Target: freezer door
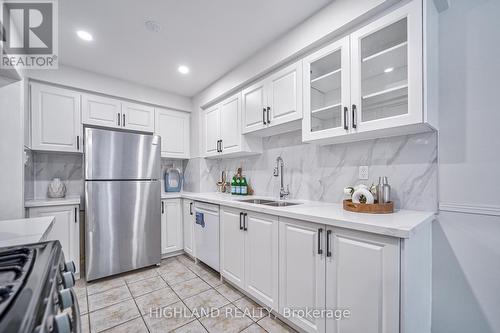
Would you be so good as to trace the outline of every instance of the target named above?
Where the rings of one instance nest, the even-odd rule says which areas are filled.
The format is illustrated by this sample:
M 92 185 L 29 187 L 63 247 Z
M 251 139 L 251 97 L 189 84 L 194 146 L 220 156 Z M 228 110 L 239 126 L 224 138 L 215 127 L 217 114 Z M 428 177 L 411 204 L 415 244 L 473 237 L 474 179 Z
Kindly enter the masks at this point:
M 161 140 L 159 136 L 98 129 L 94 128 L 85 128 L 85 176 L 86 180 L 121 180 L 160 179 L 160 160 Z
M 86 181 L 85 186 L 86 204 L 86 275 L 88 281 L 159 263 L 161 259 L 161 230 L 160 181 Z

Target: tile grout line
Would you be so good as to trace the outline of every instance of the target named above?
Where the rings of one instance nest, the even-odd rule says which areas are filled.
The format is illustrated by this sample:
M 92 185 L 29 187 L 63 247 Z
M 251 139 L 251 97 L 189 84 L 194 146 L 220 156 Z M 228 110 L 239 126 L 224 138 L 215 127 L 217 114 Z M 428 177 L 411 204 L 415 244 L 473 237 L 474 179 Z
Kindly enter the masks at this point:
M 148 333 L 151 333 L 150 329 L 142 315 L 141 310 L 137 304 L 137 303 L 134 297 L 132 296 L 132 299 L 138 311 L 139 315 L 139 317 L 143 322 L 145 326 Z M 132 295 L 132 293 L 129 287 L 127 282 L 125 281 L 126 286 L 130 293 Z M 135 320 L 136 318 L 132 319 L 130 320 Z

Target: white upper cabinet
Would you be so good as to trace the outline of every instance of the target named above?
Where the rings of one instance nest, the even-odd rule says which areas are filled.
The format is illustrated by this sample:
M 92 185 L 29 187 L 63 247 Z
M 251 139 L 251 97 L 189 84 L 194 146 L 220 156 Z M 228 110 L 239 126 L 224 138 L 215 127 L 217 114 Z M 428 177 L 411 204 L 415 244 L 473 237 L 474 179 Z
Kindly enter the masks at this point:
M 116 128 L 123 128 L 122 113 L 122 106 L 120 101 L 115 99 L 97 95 L 83 94 L 82 97 L 82 123 L 84 124 Z
M 81 102 L 79 93 L 74 91 L 53 86 L 36 83 L 30 83 L 31 126 L 32 134 L 32 150 L 43 150 L 73 152 L 82 152 Z
M 341 39 L 307 57 L 303 61 L 304 77 L 303 75 L 305 113 L 302 122 L 303 141 L 308 141 L 348 134 L 349 130 L 349 119 L 348 112 L 350 100 L 350 87 L 349 83 L 350 75 L 349 36 Z
M 204 139 L 205 137 L 204 157 L 208 158 L 213 157 L 228 157 L 241 156 L 261 153 L 262 147 L 261 139 L 253 137 L 247 137 L 242 135 L 241 128 L 241 103 L 242 95 L 238 93 L 209 108 L 204 111 Z
M 422 2 L 412 1 L 369 24 L 355 31 L 348 36 L 329 45 L 304 59 L 304 101 L 303 140 L 330 143 L 352 141 L 427 131 L 435 128 L 436 124 L 428 122 L 430 112 L 437 112 L 424 107 L 423 74 L 425 70 L 423 62 L 423 30 Z
M 190 154 L 190 113 L 159 108 L 155 108 L 155 134 L 161 136 L 161 156 L 167 158 L 175 158 L 188 159 Z
M 153 107 L 137 103 L 124 102 L 118 99 L 106 97 L 98 95 L 88 94 L 82 94 L 82 124 L 113 128 L 118 128 L 146 132 L 154 132 L 154 125 L 155 115 Z
M 269 135 L 276 134 L 300 128 L 300 120 L 302 117 L 302 61 L 297 62 L 278 71 L 261 81 L 243 90 L 242 95 L 243 133 L 250 133 L 258 135 Z
M 137 103 L 123 102 L 122 105 L 122 116 L 123 120 L 122 125 L 127 129 L 140 131 L 147 132 L 154 132 L 155 118 L 155 111 L 153 107 Z
M 352 58 L 352 89 L 351 93 L 353 108 L 352 130 L 356 132 L 364 132 L 393 127 L 419 123 L 423 122 L 422 86 L 423 88 L 422 73 L 423 66 L 422 57 L 422 22 L 421 5 L 418 1 L 414 1 L 396 10 L 376 21 L 354 32 L 351 36 Z

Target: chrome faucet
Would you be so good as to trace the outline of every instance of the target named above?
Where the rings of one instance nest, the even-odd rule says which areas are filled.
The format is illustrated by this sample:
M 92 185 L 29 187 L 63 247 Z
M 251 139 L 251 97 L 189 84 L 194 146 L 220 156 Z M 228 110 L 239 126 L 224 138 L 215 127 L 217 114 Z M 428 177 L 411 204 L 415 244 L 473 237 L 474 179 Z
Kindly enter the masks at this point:
M 288 184 L 286 189 L 285 191 L 284 184 L 284 177 L 283 173 L 284 167 L 284 162 L 280 155 L 278 156 L 276 160 L 276 166 L 274 169 L 274 176 L 276 177 L 280 176 L 280 199 L 282 200 L 287 198 L 290 193 L 289 189 L 289 185 Z

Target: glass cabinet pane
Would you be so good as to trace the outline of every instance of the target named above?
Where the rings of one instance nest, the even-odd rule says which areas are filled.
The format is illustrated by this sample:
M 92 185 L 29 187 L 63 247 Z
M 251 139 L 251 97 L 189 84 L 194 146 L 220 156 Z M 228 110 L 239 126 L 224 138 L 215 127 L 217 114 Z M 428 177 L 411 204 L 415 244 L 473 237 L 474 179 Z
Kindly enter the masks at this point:
M 341 77 L 342 73 L 341 68 L 341 51 L 340 49 L 310 64 L 310 99 L 311 121 L 311 132 L 333 128 L 341 127 Z
M 361 111 L 361 117 L 363 122 L 401 115 L 408 114 L 408 46 L 407 17 L 361 39 L 361 96 L 362 100 Z

